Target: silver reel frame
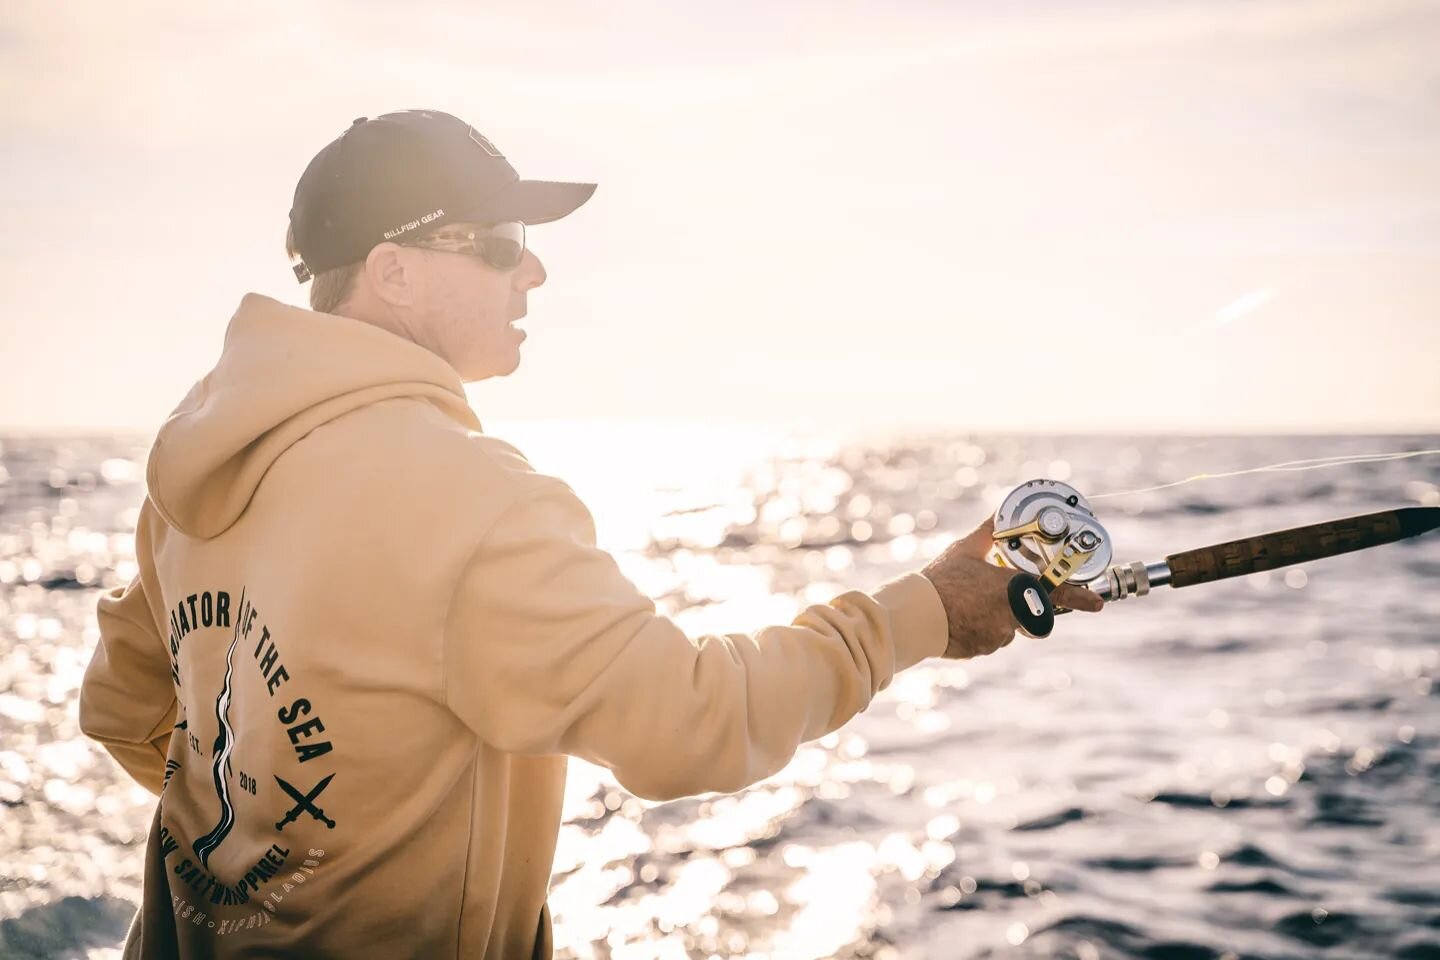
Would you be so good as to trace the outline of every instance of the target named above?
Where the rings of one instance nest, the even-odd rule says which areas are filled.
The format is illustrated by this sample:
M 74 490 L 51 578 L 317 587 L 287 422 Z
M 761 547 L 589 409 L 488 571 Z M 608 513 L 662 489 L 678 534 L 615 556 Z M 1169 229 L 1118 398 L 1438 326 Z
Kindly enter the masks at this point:
M 995 552 L 1003 565 L 1037 576 L 1041 575 L 1066 553 L 1066 548 L 1092 551 L 1082 563 L 1065 577 L 1065 581 L 1083 583 L 1102 577 L 1110 566 L 1113 552 L 1109 535 L 1096 518 L 1089 502 L 1074 488 L 1063 482 L 1045 479 L 1035 479 L 1019 485 L 1005 497 L 994 515 Z

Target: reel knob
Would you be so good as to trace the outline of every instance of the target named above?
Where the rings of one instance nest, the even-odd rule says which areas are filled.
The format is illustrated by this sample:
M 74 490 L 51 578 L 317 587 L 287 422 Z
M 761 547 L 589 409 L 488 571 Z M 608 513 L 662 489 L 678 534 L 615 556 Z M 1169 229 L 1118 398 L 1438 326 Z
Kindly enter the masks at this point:
M 1045 638 L 1053 631 L 1055 620 L 1055 608 L 1051 598 L 1049 585 L 1039 577 L 1024 572 L 1013 575 L 1008 586 L 1008 598 L 1012 613 L 1020 625 L 1021 631 L 1031 638 Z

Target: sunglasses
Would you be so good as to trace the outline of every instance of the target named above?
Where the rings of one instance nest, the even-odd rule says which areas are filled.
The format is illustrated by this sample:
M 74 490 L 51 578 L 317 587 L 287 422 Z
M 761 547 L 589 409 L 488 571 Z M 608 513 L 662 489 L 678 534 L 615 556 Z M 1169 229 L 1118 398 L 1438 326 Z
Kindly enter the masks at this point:
M 518 221 L 505 221 L 470 230 L 447 232 L 442 228 L 441 232 L 413 243 L 414 246 L 446 252 L 455 252 L 479 257 L 496 270 L 509 271 L 518 267 L 522 261 L 526 247 L 526 234 L 525 223 Z

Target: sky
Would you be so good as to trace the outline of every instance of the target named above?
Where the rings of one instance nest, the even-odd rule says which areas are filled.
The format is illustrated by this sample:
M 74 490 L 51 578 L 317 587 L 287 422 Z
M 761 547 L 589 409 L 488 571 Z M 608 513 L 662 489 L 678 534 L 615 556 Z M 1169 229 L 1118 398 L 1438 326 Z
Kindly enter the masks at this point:
M 415 106 L 453 112 L 489 136 L 525 178 L 598 182 L 594 198 L 568 218 L 529 231 L 549 280 L 531 295 L 519 370 L 468 388 L 480 420 L 615 419 L 1046 432 L 1440 432 L 1440 2 L 979 2 L 606 3 L 254 2 L 243 5 L 20 2 L 0 11 L 0 188 L 7 225 L 0 249 L 0 430 L 154 429 L 216 360 L 230 315 L 249 290 L 305 304 L 282 247 L 295 181 L 311 157 L 357 118 Z

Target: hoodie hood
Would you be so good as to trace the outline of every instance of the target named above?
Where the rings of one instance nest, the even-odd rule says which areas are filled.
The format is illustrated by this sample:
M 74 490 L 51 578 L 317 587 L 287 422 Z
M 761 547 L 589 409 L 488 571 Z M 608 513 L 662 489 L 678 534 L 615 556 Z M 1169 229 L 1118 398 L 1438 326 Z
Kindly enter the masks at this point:
M 357 408 L 395 397 L 418 397 L 433 403 L 455 420 L 478 432 L 482 426 L 468 403 L 458 372 L 446 361 L 417 344 L 365 322 L 297 307 L 257 294 L 246 294 L 228 326 L 220 358 L 213 369 L 194 385 L 159 430 L 147 462 L 148 494 L 157 511 L 173 527 L 191 538 L 212 539 L 237 522 L 272 463 L 294 443 L 319 426 Z

